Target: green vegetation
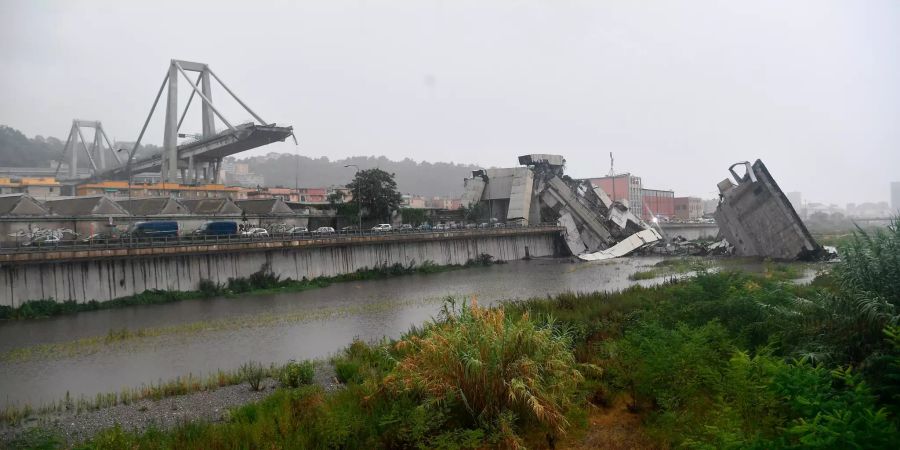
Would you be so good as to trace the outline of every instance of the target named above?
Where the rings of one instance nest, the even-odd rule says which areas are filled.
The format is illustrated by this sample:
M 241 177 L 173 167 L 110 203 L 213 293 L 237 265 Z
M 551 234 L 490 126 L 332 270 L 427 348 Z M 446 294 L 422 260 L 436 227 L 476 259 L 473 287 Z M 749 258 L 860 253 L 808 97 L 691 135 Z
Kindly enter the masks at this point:
M 394 174 L 377 168 L 358 170 L 351 182 L 345 186 L 354 194 L 349 204 L 362 209 L 364 218 L 384 222 L 389 222 L 392 213 L 398 209 L 402 199 L 402 195 L 398 190 Z
M 398 263 L 369 269 L 361 269 L 351 274 L 296 280 L 289 278 L 283 279 L 272 273 L 270 268 L 266 267 L 246 278 L 229 278 L 228 283 L 218 284 L 208 280 L 200 280 L 198 291 L 174 291 L 150 290 L 132 296 L 101 302 L 94 300 L 83 303 L 72 301 L 58 302 L 52 299 L 34 300 L 26 302 L 17 307 L 0 306 L 0 320 L 15 320 L 41 318 L 82 312 L 141 305 L 164 304 L 183 300 L 206 299 L 219 296 L 227 296 L 231 297 L 251 293 L 261 294 L 283 292 L 296 292 L 310 289 L 326 287 L 334 283 L 379 279 L 411 274 L 430 274 L 467 267 L 484 266 L 495 263 L 492 256 L 483 254 L 476 259 L 468 261 L 465 265 L 452 265 L 440 266 L 431 261 L 425 261 L 417 266 L 414 262 L 407 266 Z
M 401 219 L 404 224 L 409 224 L 413 226 L 417 226 L 423 223 L 428 222 L 428 218 L 426 212 L 427 210 L 420 208 L 400 208 Z
M 306 361 L 298 362 L 291 360 L 280 370 L 279 380 L 282 386 L 294 388 L 304 385 L 312 384 L 315 373 L 315 365 L 310 361 Z
M 266 377 L 267 373 L 263 365 L 256 362 L 251 361 L 242 365 L 239 370 L 241 379 L 247 382 L 253 391 L 260 391 L 262 382 Z
M 774 267 L 763 275 L 699 272 L 695 277 L 650 288 L 634 287 L 619 293 L 574 294 L 510 303 L 495 309 L 447 304 L 437 320 L 411 330 L 398 340 L 369 344 L 355 342 L 332 361 L 345 388 L 326 393 L 317 385 L 280 390 L 262 402 L 238 408 L 223 424 L 191 423 L 166 431 L 127 432 L 115 427 L 100 434 L 80 448 L 511 448 L 564 446 L 588 430 L 586 417 L 597 408 L 613 408 L 624 403 L 660 447 L 709 448 L 892 448 L 899 442 L 900 364 L 900 232 L 896 227 L 880 233 L 857 233 L 832 273 L 804 287 L 786 281 L 794 274 Z

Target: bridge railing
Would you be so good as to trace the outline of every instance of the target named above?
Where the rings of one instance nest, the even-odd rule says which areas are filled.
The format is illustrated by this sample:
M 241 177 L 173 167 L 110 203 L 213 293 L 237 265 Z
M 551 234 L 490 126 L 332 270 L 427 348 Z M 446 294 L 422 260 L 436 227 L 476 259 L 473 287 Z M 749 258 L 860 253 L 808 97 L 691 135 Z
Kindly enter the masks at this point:
M 559 229 L 559 225 L 543 223 L 542 224 L 523 226 L 514 225 L 494 226 L 487 228 L 460 228 L 417 230 L 402 230 L 396 229 L 389 231 L 364 230 L 338 231 L 326 233 L 309 232 L 299 233 L 273 233 L 250 235 L 241 234 L 227 235 L 195 235 L 189 234 L 173 237 L 131 237 L 85 240 L 65 240 L 45 242 L 26 242 L 0 243 L 0 253 L 41 252 L 95 250 L 133 248 L 168 247 L 198 245 L 292 241 L 322 241 L 338 239 L 350 240 L 354 238 L 372 236 L 422 236 L 440 234 L 459 235 L 463 234 L 474 235 L 507 234 L 507 230 L 524 230 Z

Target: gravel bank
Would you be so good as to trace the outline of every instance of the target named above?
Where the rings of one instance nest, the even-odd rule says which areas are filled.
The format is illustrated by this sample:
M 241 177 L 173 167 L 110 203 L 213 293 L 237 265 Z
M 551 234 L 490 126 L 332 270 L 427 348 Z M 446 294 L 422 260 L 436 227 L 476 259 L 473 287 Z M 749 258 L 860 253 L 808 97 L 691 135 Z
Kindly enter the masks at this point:
M 246 404 L 259 401 L 273 393 L 279 384 L 276 380 L 268 379 L 263 382 L 261 391 L 252 391 L 246 383 L 224 387 L 213 390 L 165 398 L 157 401 L 143 400 L 126 405 L 122 405 L 76 414 L 72 412 L 61 412 L 27 419 L 17 426 L 0 425 L 0 447 L 5 448 L 13 441 L 32 428 L 41 428 L 57 434 L 71 444 L 83 441 L 90 438 L 100 431 L 119 424 L 125 430 L 143 430 L 152 425 L 161 428 L 168 429 L 185 422 L 196 421 L 219 422 L 227 419 L 230 409 Z M 327 390 L 333 390 L 339 387 L 330 364 L 317 364 L 315 381 Z

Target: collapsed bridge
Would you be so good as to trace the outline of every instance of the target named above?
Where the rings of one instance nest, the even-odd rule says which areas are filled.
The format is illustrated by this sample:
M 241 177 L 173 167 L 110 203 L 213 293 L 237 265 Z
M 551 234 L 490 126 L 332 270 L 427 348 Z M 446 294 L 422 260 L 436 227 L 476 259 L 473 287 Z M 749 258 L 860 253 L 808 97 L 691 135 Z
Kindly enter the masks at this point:
M 601 260 L 621 256 L 663 239 L 659 233 L 630 211 L 627 200 L 613 201 L 600 187 L 595 187 L 587 180 L 577 180 L 564 175 L 565 160 L 561 155 L 534 154 L 519 156 L 521 167 L 477 170 L 472 177 L 465 179 L 464 206 L 482 216 L 486 212 L 491 221 L 500 220 L 524 225 L 553 222 L 565 228 L 565 241 L 571 253 L 584 260 Z
M 116 153 L 126 149 L 114 150 L 99 122 L 75 120 L 57 169 L 57 174 L 64 159 L 69 163 L 68 179 L 77 179 L 78 152 L 77 140 L 81 139 L 81 147 L 91 163 L 92 173 L 91 180 L 128 179 L 135 173 L 159 171 L 164 182 L 176 182 L 180 176 L 181 182 L 187 184 L 216 183 L 222 159 L 228 156 L 275 142 L 282 142 L 293 135 L 293 128 L 267 122 L 245 104 L 212 70 L 208 64 L 172 59 L 136 142 L 128 150 L 127 159 L 123 162 Z M 136 159 L 138 149 L 164 91 L 167 91 L 164 131 L 163 152 Z M 228 120 L 213 101 L 213 79 L 256 121 L 236 125 Z M 202 134 L 179 133 L 195 96 L 201 99 Z M 180 115 L 178 108 L 178 88 L 179 76 L 190 87 L 191 93 Z M 95 139 L 93 145 L 87 145 L 80 130 L 84 127 L 95 127 Z M 108 166 L 102 157 L 110 151 L 117 162 L 116 166 Z M 216 119 L 226 126 L 224 130 L 216 131 Z M 199 73 L 195 81 L 190 78 L 186 72 Z M 102 148 L 101 136 L 109 147 L 108 151 Z M 179 146 L 177 138 L 190 138 Z M 99 165 L 94 162 L 99 158 Z

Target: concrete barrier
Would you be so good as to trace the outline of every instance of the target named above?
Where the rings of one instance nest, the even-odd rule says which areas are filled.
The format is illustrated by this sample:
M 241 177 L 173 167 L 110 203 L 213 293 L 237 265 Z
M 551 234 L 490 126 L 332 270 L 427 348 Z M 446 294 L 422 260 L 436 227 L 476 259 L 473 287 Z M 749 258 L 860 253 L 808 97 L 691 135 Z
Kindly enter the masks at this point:
M 202 279 L 224 284 L 231 278 L 247 277 L 267 265 L 273 273 L 284 278 L 300 279 L 345 274 L 363 269 L 398 263 L 408 266 L 431 261 L 439 265 L 462 264 L 485 253 L 503 261 L 522 259 L 528 254 L 533 257 L 557 256 L 561 250 L 558 240 L 561 231 L 554 227 L 539 229 L 504 229 L 479 232 L 440 232 L 405 236 L 401 234 L 313 240 L 295 240 L 242 243 L 79 251 L 58 251 L 5 255 L 0 262 L 0 305 L 15 307 L 28 300 L 47 299 L 83 302 L 92 300 L 103 301 L 129 296 L 153 289 L 179 291 L 197 290 Z
M 688 240 L 709 239 L 716 239 L 719 229 L 715 223 L 663 223 L 661 227 L 667 238 L 671 239 L 680 236 Z

